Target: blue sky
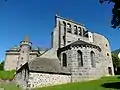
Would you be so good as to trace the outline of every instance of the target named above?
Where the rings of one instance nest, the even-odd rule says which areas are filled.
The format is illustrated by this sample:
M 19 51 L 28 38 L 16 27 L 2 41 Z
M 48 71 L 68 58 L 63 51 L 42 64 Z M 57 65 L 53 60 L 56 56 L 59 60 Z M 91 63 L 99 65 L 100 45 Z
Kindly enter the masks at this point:
M 7 0 L 7 2 L 4 1 L 6 0 L 0 0 L 0 61 L 5 59 L 5 50 L 6 50 L 15 45 L 19 44 L 19 43 L 23 38 L 24 36 L 28 35 L 35 46 L 46 47 L 50 47 L 51 43 L 50 44 L 51 36 L 50 36 L 54 26 L 54 17 L 57 12 L 60 16 L 66 17 L 64 18 L 69 18 L 77 22 L 84 24 L 89 30 L 90 31 L 99 33 L 104 35 L 108 38 L 110 42 L 111 48 L 113 50 L 120 48 L 120 30 L 116 29 L 113 29 L 110 27 L 111 13 L 112 4 L 106 4 L 100 5 L 98 2 L 98 0 Z

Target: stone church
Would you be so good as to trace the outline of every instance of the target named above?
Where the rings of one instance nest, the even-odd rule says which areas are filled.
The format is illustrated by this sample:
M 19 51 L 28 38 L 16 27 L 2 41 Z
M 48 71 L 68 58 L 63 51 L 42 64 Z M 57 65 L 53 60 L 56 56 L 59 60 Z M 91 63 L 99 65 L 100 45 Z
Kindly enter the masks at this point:
M 52 33 L 52 46 L 49 50 L 45 51 L 41 51 L 38 49 L 33 48 L 32 43 L 28 38 L 26 38 L 22 41 L 21 41 L 19 46 L 6 51 L 6 55 L 5 66 L 4 65 L 5 70 L 9 70 L 14 69 L 16 70 L 15 78 L 14 79 L 17 84 L 24 88 L 30 87 L 31 88 L 38 87 L 42 87 L 60 84 L 63 84 L 73 82 L 78 82 L 90 80 L 98 79 L 104 76 L 114 75 L 113 66 L 111 55 L 111 49 L 110 51 L 109 41 L 102 35 L 92 32 L 89 31 L 85 26 L 81 24 L 68 19 L 66 19 L 60 16 L 56 15 L 55 18 L 55 24 L 54 29 Z

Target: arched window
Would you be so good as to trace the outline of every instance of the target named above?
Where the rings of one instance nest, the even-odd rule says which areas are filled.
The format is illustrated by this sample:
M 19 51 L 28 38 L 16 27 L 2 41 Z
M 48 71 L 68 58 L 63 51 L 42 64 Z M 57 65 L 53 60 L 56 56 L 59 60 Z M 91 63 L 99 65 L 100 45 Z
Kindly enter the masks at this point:
M 78 35 L 82 36 L 82 31 L 81 27 L 78 27 Z
M 77 27 L 78 26 L 74 25 L 74 34 L 78 35 L 76 34 L 78 34 Z
M 63 67 L 67 67 L 67 57 L 66 53 L 63 53 L 63 59 L 62 64 L 63 62 Z
M 71 24 L 67 23 L 67 32 L 71 33 Z
M 82 53 L 79 49 L 77 52 L 78 65 L 79 67 L 83 66 L 83 60 Z
M 95 54 L 92 50 L 90 53 L 91 61 L 92 68 L 93 67 L 95 67 Z

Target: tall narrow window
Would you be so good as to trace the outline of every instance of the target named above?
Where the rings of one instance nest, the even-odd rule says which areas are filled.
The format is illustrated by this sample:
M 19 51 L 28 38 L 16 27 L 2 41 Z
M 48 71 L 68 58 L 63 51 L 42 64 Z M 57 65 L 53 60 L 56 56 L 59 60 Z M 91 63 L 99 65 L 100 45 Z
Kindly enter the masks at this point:
M 63 39 L 63 44 L 65 47 L 66 43 L 66 38 L 64 34 Z
M 91 63 L 92 67 L 95 67 L 95 54 L 92 50 L 90 53 L 91 59 Z
M 108 67 L 108 71 L 111 76 L 112 74 L 112 68 L 110 67 Z
M 74 26 L 74 34 L 78 35 L 76 34 L 78 34 L 77 27 L 78 26 Z
M 71 24 L 68 23 L 67 26 L 67 32 L 71 33 Z
M 63 27 L 64 25 L 63 29 L 64 27 L 64 32 L 63 41 L 64 47 L 66 44 L 66 24 L 63 20 Z
M 79 49 L 77 52 L 78 64 L 79 67 L 83 66 L 83 62 L 82 53 Z
M 82 36 L 82 32 L 81 27 L 78 27 L 78 35 Z
M 63 23 L 64 33 L 66 33 L 66 24 L 63 20 Z
M 67 57 L 66 53 L 63 53 L 63 59 L 62 64 L 63 62 L 63 67 L 67 67 Z

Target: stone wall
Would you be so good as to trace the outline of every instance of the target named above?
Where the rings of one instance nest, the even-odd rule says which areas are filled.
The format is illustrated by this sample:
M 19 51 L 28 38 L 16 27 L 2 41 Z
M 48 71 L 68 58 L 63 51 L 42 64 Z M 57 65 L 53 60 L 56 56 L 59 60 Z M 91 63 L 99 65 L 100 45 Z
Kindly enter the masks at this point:
M 106 39 L 108 38 L 106 38 L 102 35 L 95 33 L 93 33 L 93 35 L 94 43 L 100 47 L 101 49 L 101 54 L 102 54 L 100 58 L 102 58 L 103 66 L 102 66 L 104 73 L 105 76 L 110 75 L 109 72 L 108 67 L 111 67 L 112 73 L 112 75 L 114 75 L 113 64 L 112 62 L 111 51 L 109 43 L 110 42 Z
M 83 46 L 85 47 L 81 46 L 82 47 L 77 46 L 77 47 L 75 46 L 70 49 L 63 52 L 62 51 L 61 58 L 61 66 L 62 64 L 62 54 L 65 53 L 67 54 L 67 67 L 65 68 L 71 69 L 72 75 L 72 82 L 84 81 L 88 80 L 92 80 L 97 79 L 103 76 L 103 69 L 105 68 L 102 68 L 102 64 L 103 64 L 101 56 L 101 52 L 97 49 L 89 46 Z M 78 66 L 78 63 L 77 52 L 79 49 L 82 53 L 83 61 L 83 66 Z M 92 67 L 91 62 L 91 58 L 90 53 L 92 50 L 95 54 L 94 60 L 95 64 L 95 67 Z
M 56 74 L 42 73 L 35 73 L 31 72 L 30 71 L 29 76 L 28 86 L 33 88 L 36 87 L 42 87 L 55 85 L 68 83 L 71 82 L 71 76 L 69 75 L 64 75 Z
M 16 70 L 18 60 L 20 53 L 18 52 L 7 52 L 5 56 L 5 62 L 4 69 L 7 70 Z M 35 52 L 30 52 L 29 59 L 29 60 L 33 60 L 36 56 L 37 58 L 37 53 L 33 54 Z
M 17 85 L 18 84 L 20 87 L 25 88 L 27 88 L 28 84 L 28 70 L 24 68 L 25 69 L 23 69 L 18 72 L 17 70 L 15 77 L 14 78 L 14 83 L 15 81 Z
M 18 60 L 19 54 L 12 54 L 14 55 L 10 54 L 6 54 L 5 58 L 5 62 L 4 69 L 7 70 L 13 70 L 14 69 L 15 70 L 17 66 L 17 62 Z

